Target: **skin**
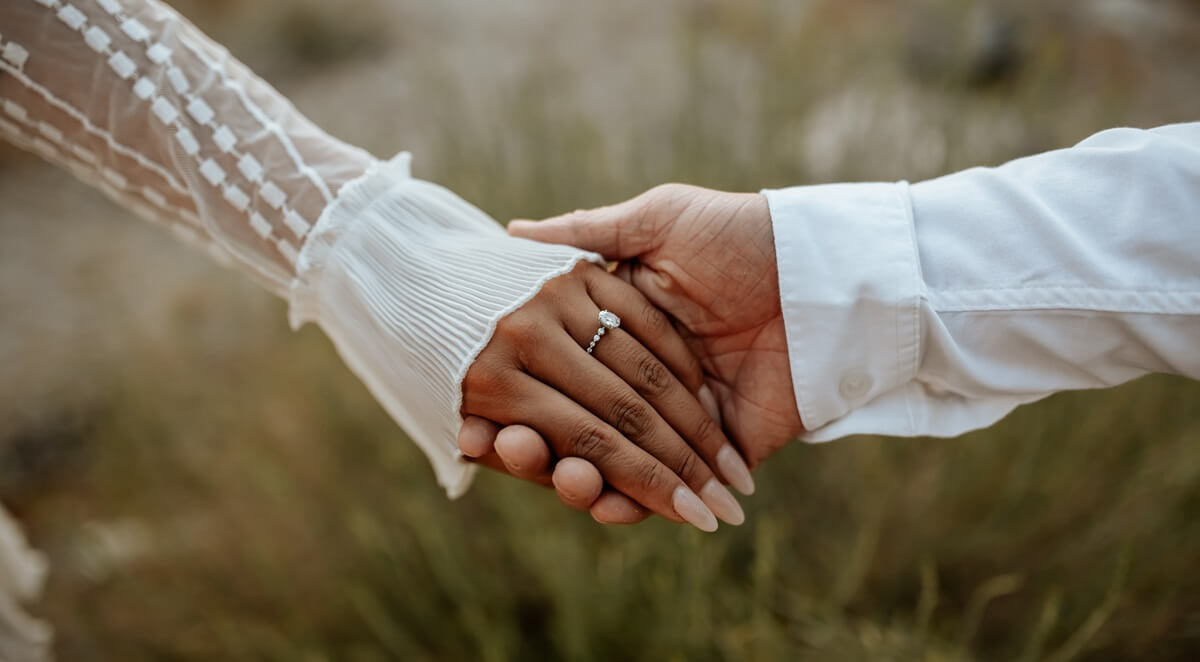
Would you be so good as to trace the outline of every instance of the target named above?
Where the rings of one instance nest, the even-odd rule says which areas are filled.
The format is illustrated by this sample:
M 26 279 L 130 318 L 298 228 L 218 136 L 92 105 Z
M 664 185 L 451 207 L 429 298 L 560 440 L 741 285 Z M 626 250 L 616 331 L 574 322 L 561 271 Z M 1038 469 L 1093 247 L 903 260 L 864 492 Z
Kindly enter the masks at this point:
M 694 394 L 705 382 L 701 366 L 668 318 L 633 286 L 591 263 L 580 263 L 574 270 L 547 283 L 533 299 L 500 321 L 492 339 L 467 372 L 463 384 L 463 414 L 470 417 L 460 436 L 460 449 L 483 464 L 535 482 L 554 484 L 564 504 L 585 509 L 597 501 L 604 482 L 627 497 L 635 506 L 620 501 L 619 508 L 643 516 L 647 511 L 681 522 L 676 491 L 681 485 L 698 494 L 715 478 L 716 454 L 730 442 Z M 598 329 L 597 313 L 605 308 L 621 316 L 621 327 L 606 332 L 591 356 L 583 350 Z M 552 475 L 547 470 L 552 456 L 561 459 Z
M 796 407 L 787 352 L 770 215 L 766 199 L 758 194 L 731 193 L 669 183 L 614 206 L 577 211 L 540 222 L 514 221 L 508 226 L 511 235 L 545 242 L 569 244 L 600 253 L 610 260 L 623 262 L 616 273 L 671 317 L 702 367 L 704 383 L 712 390 L 723 426 L 752 468 L 797 437 L 804 429 Z M 558 492 L 570 491 L 574 506 L 593 493 L 602 495 L 588 506 L 595 520 L 609 523 L 628 523 L 648 515 L 645 511 L 635 511 L 616 494 L 595 484 L 599 475 L 572 465 L 559 477 L 547 454 L 538 456 L 538 481 L 550 475 Z M 506 438 L 503 455 L 536 455 L 535 446 L 546 446 L 534 433 Z M 475 440 L 484 457 L 501 449 L 492 450 L 487 430 L 477 428 Z

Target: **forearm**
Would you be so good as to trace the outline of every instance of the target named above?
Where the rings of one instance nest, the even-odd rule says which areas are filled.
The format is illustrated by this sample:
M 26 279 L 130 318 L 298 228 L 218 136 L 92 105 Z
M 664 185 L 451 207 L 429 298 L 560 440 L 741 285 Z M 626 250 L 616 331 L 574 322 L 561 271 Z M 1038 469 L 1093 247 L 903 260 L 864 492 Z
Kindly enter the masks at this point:
M 996 169 L 975 169 L 917 185 L 869 184 L 770 191 L 797 404 L 814 441 L 856 433 L 953 435 L 992 423 L 1016 406 L 1060 390 L 1110 386 L 1153 371 L 1200 377 L 1200 185 L 1200 124 L 1145 131 L 1123 130 L 1101 133 L 1074 147 L 1016 161 Z
M 498 321 L 537 294 L 544 282 L 595 256 L 568 247 L 546 246 L 507 237 L 496 221 L 445 189 L 411 177 L 406 153 L 384 163 L 331 137 L 307 120 L 283 97 L 159 0 L 5 0 L 0 6 L 0 132 L 73 171 L 140 215 L 167 223 L 179 234 L 207 244 L 217 257 L 232 256 L 234 265 L 289 301 L 292 325 L 315 322 L 327 332 L 347 363 L 429 457 L 446 489 L 453 495 L 466 489 L 473 467 L 459 461 L 456 445 L 463 375 L 490 338 Z

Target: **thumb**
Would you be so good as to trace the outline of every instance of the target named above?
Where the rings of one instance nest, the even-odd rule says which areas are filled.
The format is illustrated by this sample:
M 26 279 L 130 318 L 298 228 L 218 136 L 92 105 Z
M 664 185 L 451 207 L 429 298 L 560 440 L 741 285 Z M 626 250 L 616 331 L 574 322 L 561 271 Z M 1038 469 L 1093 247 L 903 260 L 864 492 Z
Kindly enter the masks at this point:
M 653 226 L 653 216 L 648 213 L 645 199 L 638 197 L 615 205 L 588 210 L 579 210 L 541 221 L 513 220 L 508 226 L 509 235 L 549 243 L 566 244 L 598 253 L 611 261 L 635 257 L 654 249 L 658 234 Z

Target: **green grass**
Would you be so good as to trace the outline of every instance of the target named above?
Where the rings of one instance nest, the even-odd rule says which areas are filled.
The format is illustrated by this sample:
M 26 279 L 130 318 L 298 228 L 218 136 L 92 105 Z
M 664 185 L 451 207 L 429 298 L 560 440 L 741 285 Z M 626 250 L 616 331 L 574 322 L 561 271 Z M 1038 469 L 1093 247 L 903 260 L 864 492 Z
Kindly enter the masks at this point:
M 147 344 L 142 362 L 104 377 L 107 395 L 88 412 L 85 425 L 53 432 L 75 451 L 41 486 L 19 490 L 16 507 L 56 567 L 42 611 L 56 626 L 63 660 L 803 660 L 1024 660 L 1191 659 L 1200 638 L 1200 384 L 1158 376 L 1104 392 L 1067 393 L 1021 409 L 995 427 L 953 440 L 862 438 L 787 449 L 762 467 L 745 526 L 707 535 L 657 520 L 629 528 L 603 528 L 564 508 L 545 490 L 488 474 L 458 503 L 445 500 L 422 459 L 312 327 L 292 335 L 282 321 L 230 345 L 209 343 L 199 319 L 236 321 L 241 305 L 233 299 L 169 319 L 171 344 Z M 845 178 L 917 179 L 1073 142 L 1110 124 L 1170 122 L 1180 89 L 1141 83 L 1103 63 L 1139 57 L 1131 48 L 1050 28 L 1032 12 L 1024 67 L 1014 77 L 980 89 L 961 82 L 954 72 L 919 84 L 904 70 L 903 12 L 866 2 L 823 2 L 800 18 L 782 3 L 752 8 L 730 0 L 681 11 L 675 33 L 684 98 L 670 122 L 625 122 L 618 134 L 570 100 L 570 82 L 552 58 L 527 73 L 482 122 L 430 64 L 429 103 L 442 105 L 435 150 L 417 156 L 418 173 L 454 189 L 500 218 L 533 217 L 613 201 L 669 179 L 740 190 Z M 859 119 L 841 128 L 812 124 L 814 113 L 841 98 Z M 842 136 L 836 164 L 805 153 L 805 146 L 824 130 Z M 213 287 L 230 286 L 238 277 L 217 273 Z

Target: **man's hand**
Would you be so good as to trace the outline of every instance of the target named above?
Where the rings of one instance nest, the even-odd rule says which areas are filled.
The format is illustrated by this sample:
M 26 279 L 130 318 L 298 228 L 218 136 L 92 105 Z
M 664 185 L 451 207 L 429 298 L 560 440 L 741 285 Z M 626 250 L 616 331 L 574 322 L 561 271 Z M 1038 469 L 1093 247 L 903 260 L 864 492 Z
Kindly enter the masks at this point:
M 727 431 L 752 467 L 803 432 L 792 387 L 770 216 L 766 199 L 758 194 L 736 194 L 683 185 L 662 185 L 624 203 L 592 210 L 578 211 L 540 222 L 514 221 L 508 226 L 511 235 L 549 243 L 563 243 L 598 252 L 609 259 L 625 261 L 619 272 L 654 304 L 673 317 L 703 367 Z

